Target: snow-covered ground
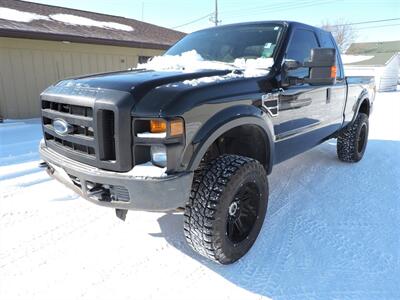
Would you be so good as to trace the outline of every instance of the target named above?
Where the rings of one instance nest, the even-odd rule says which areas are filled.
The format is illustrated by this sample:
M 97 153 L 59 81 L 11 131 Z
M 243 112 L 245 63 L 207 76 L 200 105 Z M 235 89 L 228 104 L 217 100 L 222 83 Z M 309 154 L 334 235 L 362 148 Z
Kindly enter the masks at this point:
M 400 92 L 378 94 L 371 122 L 370 141 L 364 158 L 359 164 L 346 164 L 336 160 L 335 141 L 329 141 L 310 151 L 277 166 L 269 178 L 271 190 L 268 214 L 262 231 L 255 245 L 243 259 L 231 266 L 219 266 L 208 261 L 191 251 L 185 242 L 182 230 L 182 215 L 138 212 L 129 212 L 125 224 L 116 218 L 113 211 L 89 203 L 50 178 L 38 166 L 37 145 L 41 136 L 38 120 L 8 121 L 0 126 L 0 299 L 52 299 L 265 299 L 400 299 L 400 117 Z

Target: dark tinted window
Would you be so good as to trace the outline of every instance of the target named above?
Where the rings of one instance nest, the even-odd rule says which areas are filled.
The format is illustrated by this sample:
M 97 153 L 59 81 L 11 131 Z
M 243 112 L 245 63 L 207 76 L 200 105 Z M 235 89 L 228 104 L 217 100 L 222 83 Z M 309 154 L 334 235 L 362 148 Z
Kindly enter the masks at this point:
M 335 45 L 331 38 L 329 33 L 327 32 L 322 32 L 319 34 L 320 44 L 321 42 L 321 47 L 326 48 L 335 48 Z
M 294 33 L 288 47 L 286 55 L 286 60 L 295 60 L 300 62 L 304 62 L 310 58 L 311 49 L 315 48 L 319 48 L 319 45 L 315 35 L 312 31 L 299 29 L 294 32 Z M 289 72 L 289 76 L 292 76 L 302 78 L 307 77 L 309 72 L 309 68 L 300 68 Z
M 321 47 L 326 48 L 335 48 L 336 50 L 335 44 L 333 38 L 331 34 L 327 32 L 322 32 L 319 34 L 319 38 L 321 45 Z M 337 50 L 336 56 L 337 78 L 343 78 L 342 70 L 339 65 L 340 54 Z
M 319 35 L 319 39 L 322 48 L 336 48 L 335 44 L 333 40 L 333 36 L 328 32 L 321 31 Z M 343 78 L 342 70 L 339 65 L 339 58 L 340 54 L 336 49 L 336 60 L 337 78 Z
M 197 32 L 190 34 L 173 46 L 165 55 L 180 55 L 183 53 L 194 50 L 201 55 L 203 59 L 211 61 L 232 62 L 238 58 L 254 59 L 263 57 L 268 58 L 273 57 L 275 48 L 280 38 L 282 30 L 282 26 L 271 24 L 263 25 L 244 25 L 215 28 Z

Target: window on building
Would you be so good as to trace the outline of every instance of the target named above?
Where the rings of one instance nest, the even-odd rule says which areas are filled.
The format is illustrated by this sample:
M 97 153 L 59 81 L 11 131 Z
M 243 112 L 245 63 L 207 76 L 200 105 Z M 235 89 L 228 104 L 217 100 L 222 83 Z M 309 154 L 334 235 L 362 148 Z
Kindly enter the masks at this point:
M 143 64 L 148 62 L 152 57 L 153 56 L 139 56 L 138 61 L 139 64 Z

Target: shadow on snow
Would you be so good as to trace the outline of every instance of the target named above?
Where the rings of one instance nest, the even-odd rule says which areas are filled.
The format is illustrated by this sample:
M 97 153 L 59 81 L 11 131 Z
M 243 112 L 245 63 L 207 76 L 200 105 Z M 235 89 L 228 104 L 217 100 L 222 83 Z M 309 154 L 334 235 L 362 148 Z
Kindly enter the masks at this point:
M 341 163 L 336 157 L 336 143 L 331 141 L 275 167 L 269 181 L 271 187 L 267 216 L 262 230 L 255 244 L 246 256 L 233 265 L 221 266 L 211 262 L 194 253 L 186 244 L 183 234 L 182 214 L 167 214 L 158 219 L 161 231 L 157 236 L 164 237 L 171 245 L 237 285 L 252 292 L 276 299 L 337 298 L 365 299 L 365 297 L 396 298 L 400 296 L 400 230 L 398 225 L 400 221 L 399 197 L 400 191 L 400 141 L 370 140 L 363 160 L 356 164 Z

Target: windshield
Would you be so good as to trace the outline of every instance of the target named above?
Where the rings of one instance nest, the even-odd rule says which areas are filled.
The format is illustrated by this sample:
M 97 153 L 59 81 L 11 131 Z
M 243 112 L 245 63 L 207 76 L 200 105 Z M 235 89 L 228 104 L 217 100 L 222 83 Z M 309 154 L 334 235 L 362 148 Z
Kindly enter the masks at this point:
M 237 59 L 247 59 L 272 58 L 276 47 L 282 32 L 282 26 L 274 24 L 254 24 L 252 25 L 245 25 L 224 27 L 211 29 L 197 32 L 190 34 L 184 38 L 167 51 L 165 55 L 171 55 L 176 56 L 194 50 L 206 61 L 217 61 L 227 63 L 232 63 Z

